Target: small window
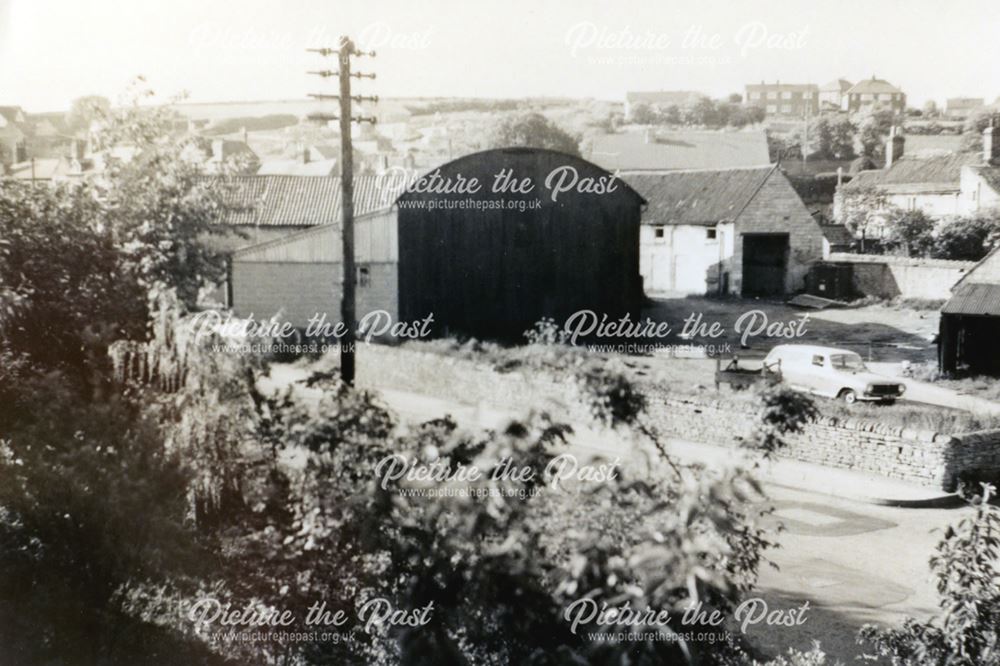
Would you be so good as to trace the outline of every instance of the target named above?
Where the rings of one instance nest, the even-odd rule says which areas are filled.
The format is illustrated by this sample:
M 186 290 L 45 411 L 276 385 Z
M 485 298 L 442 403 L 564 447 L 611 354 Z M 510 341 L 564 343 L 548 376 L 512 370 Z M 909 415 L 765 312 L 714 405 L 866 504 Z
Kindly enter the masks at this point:
M 654 229 L 654 234 L 655 238 L 664 238 L 665 230 L 663 226 L 655 226 Z
M 715 240 L 717 237 L 717 233 L 716 229 L 706 229 L 706 238 L 709 240 Z
M 370 271 L 369 267 L 365 266 L 359 266 L 358 269 L 358 287 L 369 287 L 371 283 Z
M 821 355 L 814 355 L 812 358 L 812 363 L 813 365 L 822 367 L 824 364 L 824 357 Z

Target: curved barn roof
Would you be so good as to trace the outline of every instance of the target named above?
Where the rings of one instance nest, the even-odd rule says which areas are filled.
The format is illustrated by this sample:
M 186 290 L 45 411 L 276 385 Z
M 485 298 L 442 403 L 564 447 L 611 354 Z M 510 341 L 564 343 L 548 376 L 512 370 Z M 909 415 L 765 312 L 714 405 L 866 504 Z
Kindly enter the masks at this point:
M 495 173 L 505 166 L 505 162 L 516 161 L 509 158 L 521 158 L 525 156 L 534 155 L 549 161 L 560 161 L 569 166 L 581 166 L 590 171 L 612 176 L 642 203 L 646 203 L 645 198 L 634 188 L 615 174 L 602 167 L 579 156 L 551 149 L 513 146 L 509 147 L 489 149 L 465 155 L 428 170 L 416 178 L 414 182 L 418 182 L 423 178 L 435 172 L 446 173 L 457 173 L 463 164 L 476 164 L 480 165 L 485 162 L 492 161 L 496 163 Z M 404 190 L 395 201 L 397 202 L 409 196 L 419 194 L 409 190 Z

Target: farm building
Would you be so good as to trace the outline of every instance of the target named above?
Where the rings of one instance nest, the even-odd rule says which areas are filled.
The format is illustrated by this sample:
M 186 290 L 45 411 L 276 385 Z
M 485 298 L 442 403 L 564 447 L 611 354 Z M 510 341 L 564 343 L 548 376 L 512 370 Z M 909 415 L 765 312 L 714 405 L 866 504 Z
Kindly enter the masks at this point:
M 646 293 L 677 295 L 721 293 L 749 296 L 783 295 L 801 289 L 811 264 L 823 257 L 824 237 L 820 224 L 814 219 L 784 175 L 774 165 L 765 167 L 661 172 L 624 172 L 620 175 L 649 202 L 641 222 L 640 265 Z
M 612 318 L 638 314 L 642 296 L 639 269 L 639 228 L 643 197 L 614 175 L 578 157 L 547 150 L 514 148 L 477 152 L 444 165 L 413 183 L 392 205 L 356 218 L 357 314 L 386 309 L 396 321 L 418 321 L 432 314 L 434 334 L 462 334 L 494 339 L 517 339 L 541 317 L 565 318 L 577 311 L 588 309 Z M 327 322 L 339 320 L 341 249 L 338 225 L 328 225 L 237 251 L 232 259 L 233 309 L 240 316 L 266 317 L 282 311 L 284 319 L 303 329 L 316 314 L 325 314 Z
M 1000 356 L 995 345 L 1000 337 L 1000 250 L 995 249 L 961 278 L 952 289 L 952 296 L 944 305 L 941 312 L 939 339 L 939 367 L 944 372 L 967 370 L 976 374 L 1000 375 Z

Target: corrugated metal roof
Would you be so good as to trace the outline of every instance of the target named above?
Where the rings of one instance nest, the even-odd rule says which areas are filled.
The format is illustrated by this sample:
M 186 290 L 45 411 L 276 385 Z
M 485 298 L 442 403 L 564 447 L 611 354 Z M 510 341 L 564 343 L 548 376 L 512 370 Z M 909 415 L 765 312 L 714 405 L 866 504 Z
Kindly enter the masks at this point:
M 949 314 L 979 315 L 1000 316 L 1000 284 L 965 283 L 957 287 L 952 298 L 948 300 L 942 309 L 942 313 Z
M 593 137 L 588 159 L 598 165 L 611 171 L 619 170 L 714 169 L 761 166 L 770 164 L 766 135 L 763 131 L 718 132 L 703 131 L 651 132 L 648 140 L 645 132 L 635 132 L 601 135 Z
M 311 226 L 340 222 L 341 177 L 323 176 L 241 176 L 228 179 L 225 198 L 230 207 L 225 216 L 224 223 L 242 226 Z M 408 177 L 399 173 L 385 176 L 360 176 L 355 178 L 354 205 L 356 214 L 360 215 L 391 205 L 408 183 Z
M 733 221 L 748 203 L 773 171 L 773 166 L 755 168 L 683 171 L 671 171 L 660 173 L 622 173 L 621 177 L 646 199 L 648 204 L 642 218 L 644 224 L 696 225 L 713 226 L 723 221 Z

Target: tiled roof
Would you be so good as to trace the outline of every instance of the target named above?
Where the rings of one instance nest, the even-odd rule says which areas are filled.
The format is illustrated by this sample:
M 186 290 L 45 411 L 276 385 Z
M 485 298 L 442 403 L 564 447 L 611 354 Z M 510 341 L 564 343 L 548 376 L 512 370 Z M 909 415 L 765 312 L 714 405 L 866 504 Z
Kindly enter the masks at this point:
M 847 92 L 852 94 L 871 93 L 900 93 L 903 91 L 884 80 L 872 77 L 871 79 L 863 79 L 850 88 Z
M 844 188 L 849 191 L 865 186 L 877 186 L 891 191 L 906 189 L 914 191 L 928 190 L 959 189 L 962 167 L 980 164 L 983 160 L 978 152 L 964 152 L 922 157 L 904 155 L 888 169 L 873 170 L 859 172 Z
M 719 132 L 703 131 L 675 131 L 649 134 L 649 142 L 644 132 L 598 135 L 593 138 L 590 151 L 586 158 L 609 171 L 621 170 L 716 169 L 769 165 L 769 156 L 766 137 L 764 131 Z
M 697 225 L 712 226 L 723 221 L 733 221 L 751 200 L 773 171 L 772 166 L 754 168 L 682 171 L 670 171 L 658 173 L 640 172 L 622 173 L 620 177 L 647 200 L 647 207 L 642 217 L 643 224 Z
M 341 188 L 340 177 L 278 176 L 239 176 L 228 179 L 225 197 L 230 209 L 226 215 L 225 224 L 244 226 L 310 226 L 333 223 L 339 224 Z M 362 176 L 355 178 L 354 201 L 355 214 L 359 215 L 390 206 L 408 181 L 402 176 Z
M 850 244 L 855 238 L 848 229 L 843 224 L 821 224 L 820 228 L 823 235 L 826 240 L 833 244 Z
M 965 283 L 956 288 L 952 298 L 948 300 L 942 309 L 942 313 L 949 314 L 982 315 L 1000 316 L 1000 284 Z

